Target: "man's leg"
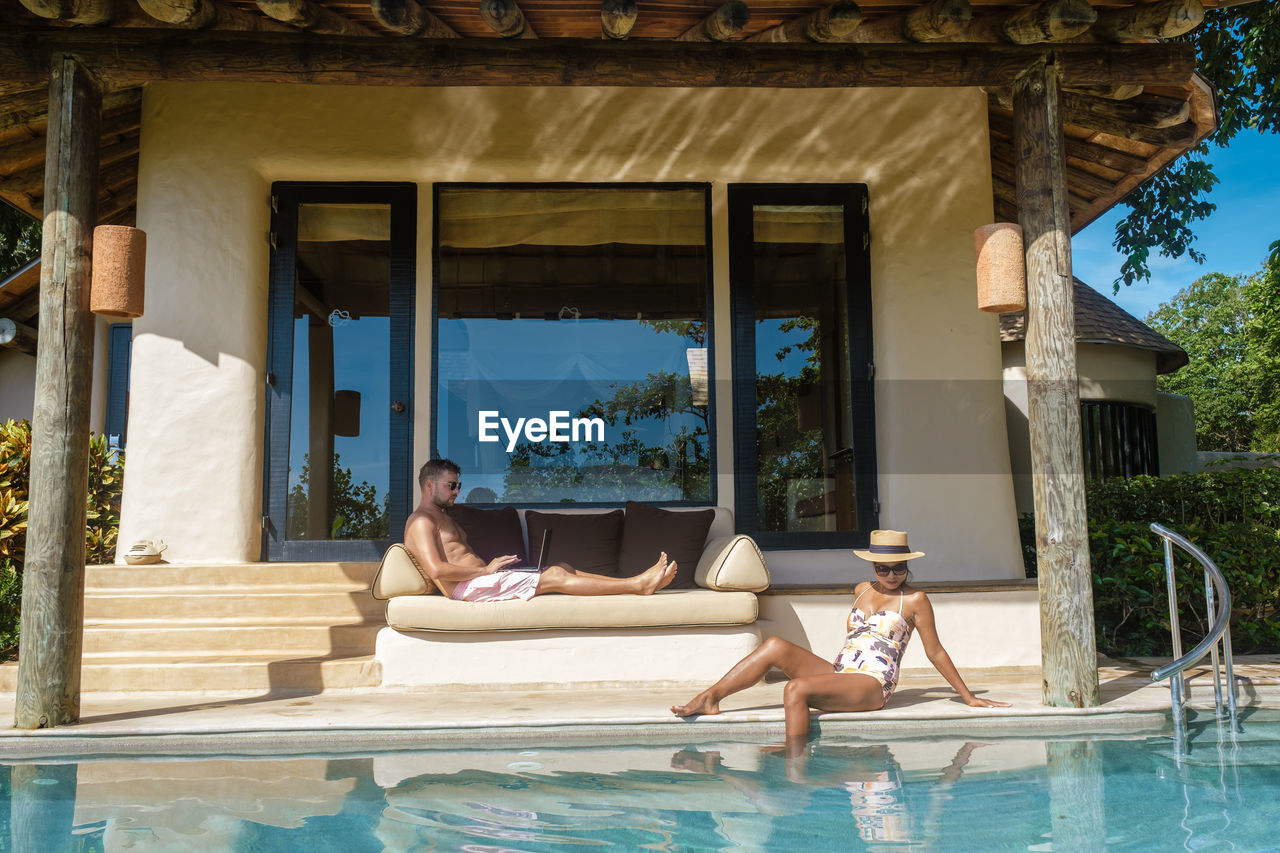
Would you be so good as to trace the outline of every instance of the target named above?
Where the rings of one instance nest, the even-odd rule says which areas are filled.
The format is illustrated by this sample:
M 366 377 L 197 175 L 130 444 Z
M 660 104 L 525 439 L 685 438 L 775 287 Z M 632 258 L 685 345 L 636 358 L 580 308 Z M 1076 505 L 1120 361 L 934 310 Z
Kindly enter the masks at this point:
M 552 593 L 587 596 L 602 595 L 633 594 L 647 595 L 652 594 L 668 585 L 675 576 L 677 564 L 668 560 L 664 551 L 658 561 L 644 572 L 634 577 L 626 578 L 611 577 L 579 571 L 560 564 L 551 565 L 542 573 L 537 589 L 537 594 Z
M 740 661 L 716 683 L 684 705 L 671 707 L 672 712 L 678 716 L 709 715 L 719 713 L 718 703 L 726 697 L 760 681 L 771 668 L 776 667 L 792 678 L 833 673 L 833 664 L 804 648 L 775 636 L 767 639 L 759 647 Z

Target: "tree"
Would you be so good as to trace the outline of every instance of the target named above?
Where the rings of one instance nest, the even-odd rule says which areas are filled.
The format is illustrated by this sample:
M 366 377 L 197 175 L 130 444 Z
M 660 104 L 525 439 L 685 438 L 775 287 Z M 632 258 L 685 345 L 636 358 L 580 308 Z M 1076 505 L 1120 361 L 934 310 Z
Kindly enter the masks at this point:
M 1173 374 L 1160 377 L 1160 390 L 1190 396 L 1195 408 L 1197 444 L 1200 450 L 1231 452 L 1280 452 L 1280 340 L 1280 253 L 1255 275 L 1231 277 L 1217 272 L 1203 276 L 1147 317 L 1148 324 L 1184 348 L 1188 354 L 1190 364 Z
M 0 282 L 39 255 L 41 244 L 41 236 L 40 223 L 29 216 L 0 200 Z
M 1271 245 L 1272 252 L 1262 271 L 1251 279 L 1246 295 L 1250 311 L 1246 335 L 1256 348 L 1251 367 L 1253 389 L 1254 449 L 1272 452 L 1280 451 L 1280 240 Z
M 1195 44 L 1199 72 L 1215 86 L 1220 122 L 1212 141 L 1217 148 L 1226 148 L 1235 136 L 1246 129 L 1264 133 L 1280 131 L 1280 86 L 1276 83 L 1280 65 L 1280 2 L 1270 1 L 1206 10 L 1203 25 L 1178 39 Z M 1152 252 L 1175 258 L 1187 253 L 1200 264 L 1204 256 L 1194 248 L 1194 223 L 1209 216 L 1217 207 L 1206 199 L 1218 181 L 1209 160 L 1210 148 L 1203 142 L 1174 165 L 1155 175 L 1123 199 L 1130 213 L 1117 223 L 1113 246 L 1127 257 L 1114 288 L 1151 278 L 1148 263 Z

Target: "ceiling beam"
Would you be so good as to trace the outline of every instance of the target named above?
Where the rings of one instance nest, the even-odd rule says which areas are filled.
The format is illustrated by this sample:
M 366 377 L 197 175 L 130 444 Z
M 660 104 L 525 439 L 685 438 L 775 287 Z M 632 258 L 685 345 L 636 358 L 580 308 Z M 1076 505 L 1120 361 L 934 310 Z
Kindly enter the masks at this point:
M 736 38 L 746 26 L 750 18 L 750 13 L 747 4 L 741 0 L 728 0 L 700 22 L 678 36 L 677 41 L 704 41 L 727 42 Z
M 628 37 L 638 17 L 638 8 L 636 0 L 602 0 L 601 11 L 601 20 L 602 38 L 620 40 Z
M 479 0 L 479 14 L 489 28 L 505 39 L 537 39 L 537 34 L 529 24 L 523 12 L 514 0 Z
M 370 0 L 371 12 L 381 25 L 389 31 L 408 37 L 419 36 L 425 38 L 459 38 L 458 33 L 445 22 L 413 0 Z
M 1158 0 L 1156 2 L 1124 8 L 1099 10 L 1098 20 L 1091 31 L 1094 36 L 1103 41 L 1115 42 L 1136 41 L 1155 38 L 1173 38 L 1191 31 L 1202 23 L 1205 11 L 1201 0 Z
M 0 33 L 0 95 L 29 90 L 45 82 L 53 55 L 69 51 L 80 57 L 111 91 L 159 80 L 298 83 L 387 86 L 466 86 L 479 85 L 829 88 L 833 87 L 956 87 L 1008 85 L 1040 56 L 1052 55 L 1064 85 L 1075 87 L 1123 81 L 1139 85 L 1183 85 L 1193 77 L 1194 48 L 1184 43 L 1101 45 L 1096 43 L 1043 46 L 939 44 L 848 44 L 676 43 L 628 40 L 373 39 L 200 30 L 11 29 Z
M 80 0 L 68 3 L 63 0 L 20 0 L 22 6 L 32 13 L 42 18 L 87 26 L 100 26 L 111 22 L 118 14 L 116 0 Z
M 377 35 L 373 31 L 354 21 L 313 0 L 255 0 L 257 6 L 268 17 L 301 30 L 320 34 L 342 36 L 370 36 Z
M 972 19 L 972 9 L 968 0 L 932 0 L 926 4 L 907 11 L 888 15 L 865 23 L 851 34 L 849 41 L 863 43 L 886 42 L 925 42 L 941 40 L 959 35 Z
M 859 25 L 862 18 L 861 10 L 853 0 L 838 0 L 834 4 L 795 18 L 785 23 L 754 35 L 747 41 L 790 42 L 839 42 L 848 41 L 851 34 Z

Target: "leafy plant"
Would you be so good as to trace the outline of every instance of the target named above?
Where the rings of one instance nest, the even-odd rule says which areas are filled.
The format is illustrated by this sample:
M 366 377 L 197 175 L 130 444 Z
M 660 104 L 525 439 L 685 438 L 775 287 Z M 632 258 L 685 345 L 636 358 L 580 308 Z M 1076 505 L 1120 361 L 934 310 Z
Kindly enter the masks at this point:
M 1173 656 L 1162 541 L 1148 528 L 1155 521 L 1183 535 L 1203 550 L 1224 574 L 1233 600 L 1231 631 L 1235 654 L 1280 654 L 1280 468 L 1223 471 L 1163 478 L 1148 477 L 1118 478 L 1087 484 L 1087 498 L 1096 637 L 1098 650 L 1112 656 Z M 1193 559 L 1175 547 L 1175 572 L 1179 593 L 1179 620 L 1183 651 L 1189 651 L 1208 631 L 1203 571 Z M 1018 520 L 1028 576 L 1035 576 L 1034 516 L 1025 515 Z
M 16 650 L 19 632 L 22 569 L 25 561 L 31 446 L 31 427 L 29 422 L 9 420 L 0 425 L 0 659 L 10 658 Z M 111 562 L 114 558 L 118 536 L 123 467 L 123 455 L 109 446 L 104 436 L 91 436 L 89 444 L 88 481 L 86 508 L 86 562 L 90 564 Z

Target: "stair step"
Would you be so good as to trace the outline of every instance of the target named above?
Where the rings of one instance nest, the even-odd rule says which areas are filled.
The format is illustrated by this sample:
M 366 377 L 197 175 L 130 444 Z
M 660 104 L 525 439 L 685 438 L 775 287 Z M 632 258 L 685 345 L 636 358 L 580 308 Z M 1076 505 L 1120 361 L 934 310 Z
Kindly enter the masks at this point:
M 143 661 L 127 656 L 84 658 L 81 674 L 81 689 L 85 692 L 169 692 L 301 690 L 337 689 L 380 686 L 381 668 L 374 656 L 280 658 L 275 654 L 213 657 L 172 655 L 167 658 Z M 0 692 L 15 692 L 17 680 L 17 664 L 0 666 Z
M 116 588 L 139 589 L 202 586 L 235 586 L 258 588 L 271 585 L 295 587 L 317 584 L 342 584 L 368 588 L 377 570 L 377 563 L 351 562 L 347 563 L 256 563 L 205 565 L 157 564 L 142 566 L 95 565 L 86 568 L 86 589 L 107 589 Z
M 311 592 L 306 586 L 290 592 L 266 592 L 228 591 L 222 592 L 186 591 L 182 593 L 95 593 L 85 597 L 84 619 L 90 620 L 142 618 L 151 619 L 191 619 L 254 618 L 268 622 L 273 615 L 303 614 L 335 618 L 354 616 L 381 618 L 385 603 L 376 600 L 365 590 L 349 593 Z
M 301 652 L 322 655 L 341 650 L 372 654 L 377 633 L 384 622 L 353 622 L 342 625 L 312 620 L 308 623 L 250 624 L 230 627 L 225 624 L 191 624 L 175 625 L 170 621 L 113 623 L 107 622 L 85 625 L 83 650 L 86 657 L 104 654 L 172 654 L 174 650 L 196 653 L 219 652 L 223 654 L 266 651 L 294 654 Z

